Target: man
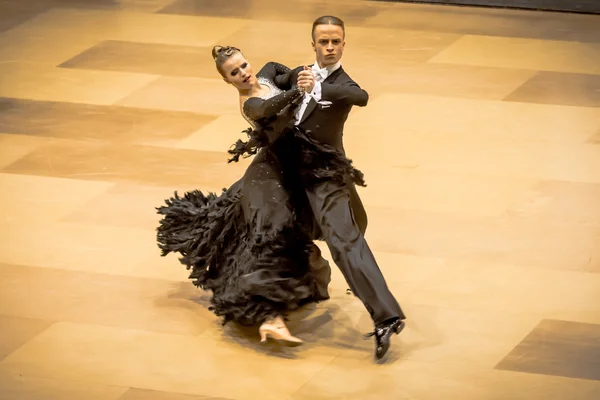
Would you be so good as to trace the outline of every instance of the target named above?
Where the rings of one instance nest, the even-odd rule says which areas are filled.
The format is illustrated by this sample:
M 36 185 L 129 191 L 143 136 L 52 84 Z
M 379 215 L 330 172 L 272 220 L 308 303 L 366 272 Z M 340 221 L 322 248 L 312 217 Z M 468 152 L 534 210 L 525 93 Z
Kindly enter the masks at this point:
M 324 181 L 305 191 L 316 221 L 336 263 L 342 272 L 352 291 L 364 304 L 374 321 L 375 329 L 371 335 L 375 337 L 376 345 L 375 356 L 380 361 L 389 349 L 391 336 L 404 328 L 404 314 L 388 287 L 364 236 L 366 225 L 366 213 L 354 186 L 344 186 L 332 181 Z M 334 16 L 323 16 L 314 21 L 312 32 L 312 45 L 316 55 L 316 63 L 311 67 L 299 67 L 276 78 L 276 84 L 282 89 L 288 89 L 295 83 L 306 92 L 304 100 L 297 110 L 295 125 L 309 132 L 314 139 L 343 151 L 343 128 L 352 106 L 367 106 L 368 94 L 346 74 L 340 63 L 345 44 L 345 30 L 343 21 Z

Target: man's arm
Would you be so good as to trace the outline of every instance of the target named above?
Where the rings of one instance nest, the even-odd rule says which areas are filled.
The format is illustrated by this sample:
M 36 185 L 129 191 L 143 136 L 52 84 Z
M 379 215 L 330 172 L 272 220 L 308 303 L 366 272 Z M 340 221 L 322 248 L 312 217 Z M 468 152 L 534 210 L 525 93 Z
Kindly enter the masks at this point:
M 330 101 L 333 103 L 340 102 L 355 106 L 363 107 L 367 105 L 369 97 L 368 93 L 352 80 L 349 77 L 347 80 L 340 83 L 321 83 L 321 100 Z

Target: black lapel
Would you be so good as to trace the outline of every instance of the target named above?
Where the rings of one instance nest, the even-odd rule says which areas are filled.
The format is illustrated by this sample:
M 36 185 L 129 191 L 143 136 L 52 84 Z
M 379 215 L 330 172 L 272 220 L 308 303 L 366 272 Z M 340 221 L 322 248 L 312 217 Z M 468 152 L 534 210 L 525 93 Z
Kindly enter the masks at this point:
M 340 67 L 327 77 L 324 82 L 328 83 L 332 83 L 338 76 L 344 72 L 342 67 L 340 65 Z
M 298 123 L 303 123 L 308 117 L 314 111 L 317 106 L 317 102 L 312 98 L 311 98 L 304 113 L 300 122 Z M 340 67 L 327 77 L 324 81 L 324 83 L 332 83 L 336 79 L 338 75 L 342 73 L 343 71 L 342 67 L 340 65 Z
M 317 102 L 312 98 L 311 98 L 303 115 L 300 122 L 298 123 L 303 123 L 314 110 L 316 108 L 317 104 Z

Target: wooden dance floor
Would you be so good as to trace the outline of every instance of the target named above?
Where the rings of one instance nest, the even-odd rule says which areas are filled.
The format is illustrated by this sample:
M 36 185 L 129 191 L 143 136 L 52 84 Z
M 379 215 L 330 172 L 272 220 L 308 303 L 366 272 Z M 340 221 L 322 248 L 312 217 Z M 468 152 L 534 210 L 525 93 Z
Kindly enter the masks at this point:
M 572 400 L 600 399 L 600 16 L 360 1 L 204 0 L 3 0 L 0 6 L 0 400 L 339 400 Z M 309 38 L 312 20 L 324 14 L 338 15 L 348 23 L 343 68 L 372 95 L 368 107 L 351 111 L 344 136 L 348 154 L 366 175 L 368 187 L 358 189 L 369 214 L 368 241 L 408 317 L 406 330 L 394 339 L 387 364 L 373 363 L 373 341 L 361 337 L 373 328 L 360 300 L 346 294 L 346 284 L 334 265 L 331 300 L 292 314 L 289 328 L 307 343 L 295 349 L 259 344 L 257 332 L 232 325 L 223 328 L 207 307 L 207 295 L 193 286 L 175 256 L 161 258 L 155 242 L 156 207 L 175 190 L 218 190 L 239 179 L 249 161 L 226 165 L 226 151 L 248 125 L 239 114 L 236 91 L 219 78 L 209 51 L 216 44 L 240 46 L 256 68 L 271 59 L 292 66 L 314 62 Z

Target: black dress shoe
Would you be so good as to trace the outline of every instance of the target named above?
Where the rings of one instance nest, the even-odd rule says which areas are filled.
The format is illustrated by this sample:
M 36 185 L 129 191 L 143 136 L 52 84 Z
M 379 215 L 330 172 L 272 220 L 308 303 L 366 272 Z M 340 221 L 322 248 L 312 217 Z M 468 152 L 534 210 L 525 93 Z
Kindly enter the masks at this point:
M 399 334 L 403 330 L 405 326 L 405 321 L 398 319 L 394 319 L 387 322 L 385 322 L 377 326 L 374 331 L 366 335 L 366 338 L 370 337 L 375 336 L 375 341 L 376 345 L 375 352 L 375 357 L 378 361 L 382 359 L 385 355 L 389 349 L 392 334 Z

